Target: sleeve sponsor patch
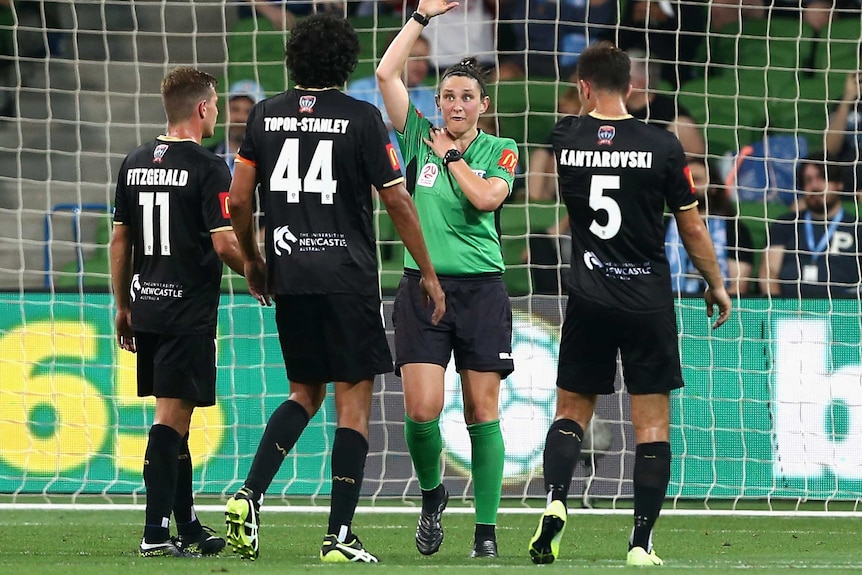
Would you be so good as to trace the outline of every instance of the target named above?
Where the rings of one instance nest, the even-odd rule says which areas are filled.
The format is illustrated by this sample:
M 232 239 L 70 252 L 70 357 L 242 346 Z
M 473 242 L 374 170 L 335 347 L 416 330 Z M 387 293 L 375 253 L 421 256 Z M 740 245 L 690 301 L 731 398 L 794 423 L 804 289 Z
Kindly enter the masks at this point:
M 696 195 L 696 188 L 690 168 L 688 166 L 684 166 L 683 172 L 689 184 L 691 193 Z
M 221 192 L 218 197 L 222 215 L 223 218 L 228 219 L 230 218 L 230 203 L 229 192 Z
M 514 178 L 516 168 L 518 161 L 518 157 L 516 153 L 509 149 L 504 149 L 498 162 L 498 165 L 506 170 Z
M 394 170 L 400 170 L 401 169 L 397 154 L 393 144 L 390 143 L 386 145 L 387 151 L 391 165 Z

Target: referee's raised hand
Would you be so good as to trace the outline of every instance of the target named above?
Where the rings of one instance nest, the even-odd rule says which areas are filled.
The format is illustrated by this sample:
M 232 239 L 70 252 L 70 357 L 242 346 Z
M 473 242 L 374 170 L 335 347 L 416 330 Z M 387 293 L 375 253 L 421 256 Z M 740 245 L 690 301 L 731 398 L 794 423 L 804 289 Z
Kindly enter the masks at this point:
M 457 2 L 451 2 L 447 0 L 421 0 L 415 10 L 425 17 L 430 18 L 443 14 L 456 7 L 461 3 Z

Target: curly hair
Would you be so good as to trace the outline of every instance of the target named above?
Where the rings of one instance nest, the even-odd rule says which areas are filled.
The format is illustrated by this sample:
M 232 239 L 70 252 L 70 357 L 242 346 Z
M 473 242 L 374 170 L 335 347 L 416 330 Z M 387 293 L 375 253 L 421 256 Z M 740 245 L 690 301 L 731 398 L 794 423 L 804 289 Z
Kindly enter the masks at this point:
M 478 84 L 480 88 L 480 93 L 483 98 L 488 95 L 487 91 L 488 75 L 487 71 L 480 67 L 475 57 L 463 58 L 459 63 L 448 68 L 443 74 L 438 85 L 438 95 L 439 93 L 439 87 L 448 77 L 455 76 L 462 76 L 474 79 Z
M 308 88 L 323 88 L 344 85 L 356 67 L 361 49 L 357 33 L 346 19 L 328 14 L 316 14 L 300 20 L 292 30 L 286 45 L 285 56 L 286 66 L 291 73 L 295 84 Z

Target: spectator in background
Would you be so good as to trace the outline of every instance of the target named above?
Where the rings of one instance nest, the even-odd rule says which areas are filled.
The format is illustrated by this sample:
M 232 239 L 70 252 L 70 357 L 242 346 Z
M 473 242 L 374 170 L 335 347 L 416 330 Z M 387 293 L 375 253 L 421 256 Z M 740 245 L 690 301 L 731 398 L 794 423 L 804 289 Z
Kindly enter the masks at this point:
M 308 15 L 312 13 L 333 12 L 340 16 L 346 12 L 345 3 L 337 0 L 315 0 L 307 2 L 288 0 L 245 0 L 251 7 L 240 4 L 238 14 L 240 18 L 250 17 L 256 12 L 271 22 L 276 30 L 291 30 L 296 22 L 296 18 Z
M 705 144 L 703 136 L 689 112 L 671 96 L 656 92 L 660 70 L 658 64 L 647 58 L 647 53 L 639 49 L 631 49 L 627 51 L 631 60 L 631 83 L 632 89 L 626 104 L 629 113 L 636 118 L 651 124 L 657 124 L 675 134 L 679 139 L 688 158 L 701 157 L 705 154 Z
M 844 190 L 858 193 L 862 192 L 862 138 L 862 87 L 862 73 L 849 73 L 846 78 L 844 90 L 841 100 L 830 115 L 826 136 L 826 151 L 829 156 L 843 162 L 849 162 L 853 165 L 852 169 L 845 170 Z
M 752 276 L 754 248 L 751 233 L 743 222 L 737 220 L 726 190 L 718 185 L 721 179 L 714 165 L 690 159 L 687 164 L 697 195 L 699 213 L 704 217 L 716 254 L 728 294 L 741 295 L 748 293 L 749 280 Z M 689 257 L 683 245 L 675 219 L 671 218 L 668 223 L 665 241 L 665 250 L 670 267 L 672 288 L 675 293 L 697 295 L 702 294 L 707 285 Z
M 529 77 L 542 76 L 556 78 L 569 77 L 574 71 L 578 56 L 589 43 L 610 34 L 610 27 L 616 16 L 616 3 L 609 0 L 522 0 L 509 3 L 505 8 L 501 7 L 500 20 L 512 20 L 511 27 L 515 41 L 512 47 L 516 53 L 505 58 L 520 65 Z
M 231 85 L 227 98 L 228 102 L 227 127 L 226 138 L 210 149 L 224 159 L 233 175 L 235 158 L 244 137 L 249 113 L 254 105 L 265 99 L 265 93 L 260 85 L 252 80 L 241 80 Z
M 553 201 L 557 199 L 556 165 L 553 150 L 550 141 L 551 134 L 549 132 L 545 145 L 534 149 L 530 154 L 529 159 L 527 181 L 527 196 L 530 201 Z M 575 83 L 559 96 L 557 110 L 560 118 L 570 115 L 577 115 L 580 111 L 581 105 L 576 76 L 572 76 L 571 81 Z
M 424 34 L 428 39 L 430 46 L 430 61 L 435 70 L 439 73 L 460 62 L 467 55 L 475 56 L 482 68 L 492 69 L 496 70 L 496 34 L 497 2 L 493 0 L 461 0 L 459 8 L 432 19 Z
M 853 213 L 847 212 L 842 205 L 843 167 L 830 159 L 825 160 L 820 156 L 813 156 L 800 162 L 798 172 L 807 208 L 799 213 L 791 212 L 783 216 L 770 227 L 766 252 L 761 264 L 760 278 L 768 295 L 792 298 L 808 297 L 815 298 L 855 298 L 859 296 L 860 280 L 860 227 Z
M 710 3 L 709 20 L 709 29 L 713 32 L 719 32 L 726 26 L 732 23 L 739 23 L 746 20 L 761 19 L 765 17 L 766 11 L 763 4 L 763 0 L 712 0 Z
M 565 292 L 565 279 L 571 259 L 571 235 L 569 217 L 565 216 L 548 228 L 530 230 L 528 238 L 528 246 L 522 255 L 522 262 L 529 264 L 533 293 L 542 294 L 561 294 Z M 556 201 L 557 195 L 556 162 L 549 134 L 546 146 L 534 149 L 529 158 L 529 168 L 527 178 L 528 202 L 539 202 Z M 573 74 L 570 81 L 574 84 L 559 96 L 558 113 L 560 117 L 579 114 L 582 107 L 578 85 L 577 75 Z
M 675 88 L 694 76 L 695 71 L 689 64 L 694 62 L 693 58 L 698 52 L 698 48 L 703 39 L 707 20 L 705 3 L 680 1 L 630 0 L 621 16 L 618 37 L 618 46 L 627 51 L 638 48 L 647 52 L 650 59 L 661 63 L 660 75 Z
M 405 83 L 407 87 L 410 99 L 418 111 L 435 125 L 439 123 L 441 119 L 436 101 L 436 92 L 435 87 L 423 84 L 429 75 L 430 65 L 428 60 L 429 52 L 429 41 L 421 35 L 411 49 L 405 68 Z M 403 160 L 396 136 L 378 88 L 376 78 L 372 76 L 356 79 L 348 84 L 346 93 L 354 98 L 372 103 L 380 110 L 385 124 L 389 133 L 390 140 L 399 157 L 399 165 L 404 166 Z M 386 43 L 386 47 L 390 44 L 395 35 L 393 34 Z

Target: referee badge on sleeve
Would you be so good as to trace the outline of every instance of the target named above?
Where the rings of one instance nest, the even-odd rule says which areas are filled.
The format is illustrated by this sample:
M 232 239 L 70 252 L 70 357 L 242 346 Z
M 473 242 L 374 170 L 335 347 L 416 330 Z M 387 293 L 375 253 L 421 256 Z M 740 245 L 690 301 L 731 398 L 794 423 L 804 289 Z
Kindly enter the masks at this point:
M 423 167 L 417 179 L 417 186 L 432 187 L 436 181 L 439 174 L 439 167 L 435 164 L 431 162 L 427 162 Z

